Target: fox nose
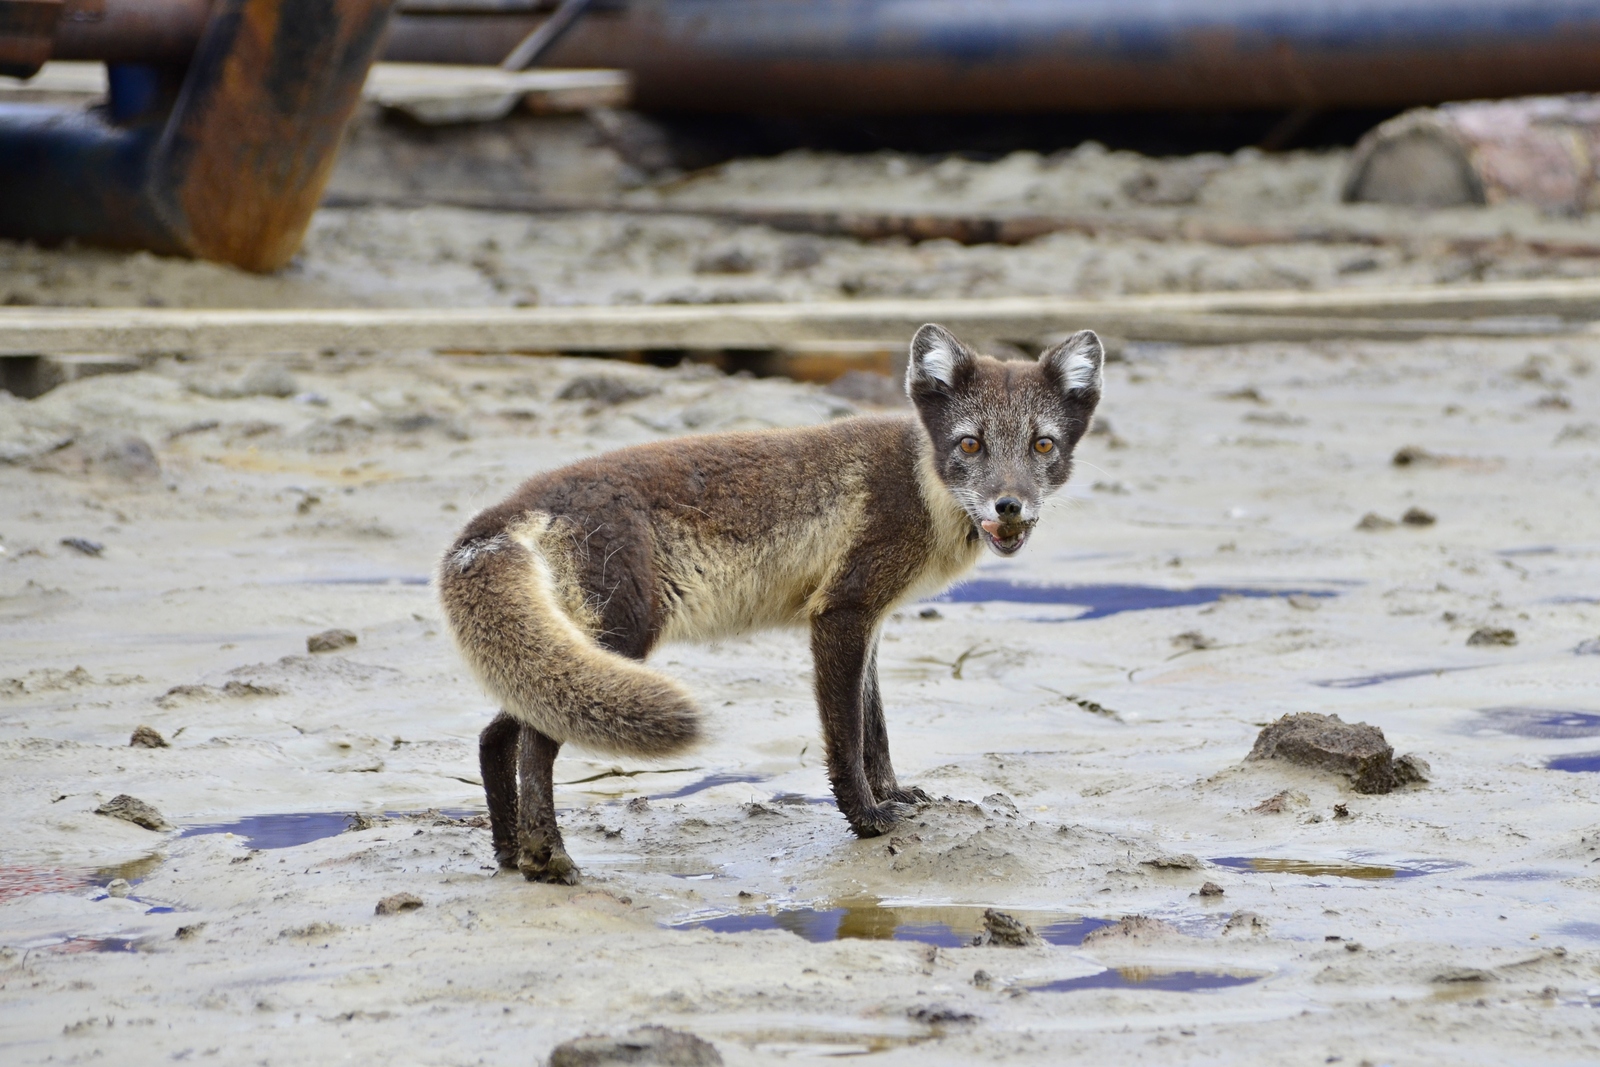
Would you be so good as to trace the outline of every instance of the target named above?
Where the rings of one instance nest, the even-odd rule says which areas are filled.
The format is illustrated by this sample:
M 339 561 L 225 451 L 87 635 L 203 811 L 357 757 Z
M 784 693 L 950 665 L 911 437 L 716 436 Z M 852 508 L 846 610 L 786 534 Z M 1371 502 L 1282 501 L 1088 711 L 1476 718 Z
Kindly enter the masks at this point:
M 996 501 L 995 506 L 997 516 L 1003 521 L 1015 521 L 1021 517 L 1023 508 L 1021 501 L 1014 497 L 1006 496 Z

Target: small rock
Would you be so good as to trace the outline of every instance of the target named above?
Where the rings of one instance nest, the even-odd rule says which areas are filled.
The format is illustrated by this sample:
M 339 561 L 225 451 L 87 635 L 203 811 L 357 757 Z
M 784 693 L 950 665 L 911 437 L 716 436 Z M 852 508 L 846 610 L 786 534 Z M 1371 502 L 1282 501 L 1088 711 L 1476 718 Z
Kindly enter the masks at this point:
M 1298 800 L 1304 800 L 1303 796 L 1297 795 L 1292 791 L 1284 790 L 1262 801 L 1250 810 L 1255 814 L 1279 814 L 1285 811 Z
M 1355 529 L 1365 531 L 1379 531 L 1393 529 L 1397 525 L 1394 521 L 1379 515 L 1374 512 L 1368 512 L 1356 524 Z
M 931 607 L 922 608 L 918 613 L 918 617 L 925 620 L 934 620 L 942 618 L 942 614 L 937 608 Z
M 548 1067 L 610 1067 L 614 1065 L 650 1065 L 654 1067 L 721 1067 L 724 1061 L 713 1045 L 692 1034 L 655 1025 L 636 1028 L 619 1037 L 587 1035 L 559 1044 L 551 1053 Z
M 1517 637 L 1514 630 L 1508 628 L 1480 627 L 1469 636 L 1466 642 L 1468 646 L 1483 647 L 1508 647 L 1517 645 Z
M 331 652 L 354 646 L 358 643 L 357 634 L 345 629 L 330 629 L 307 637 L 307 651 L 313 653 Z
M 974 946 L 989 945 L 1000 945 L 1010 947 L 1022 947 L 1040 943 L 1040 939 L 1031 928 L 1013 916 L 995 909 L 986 909 L 984 913 L 984 933 L 976 937 L 973 942 Z
M 87 556 L 97 557 L 101 555 L 105 546 L 101 543 L 84 538 L 74 537 L 61 538 L 60 544 L 73 549 Z
M 910 1019 L 932 1026 L 939 1026 L 955 1024 L 967 1024 L 976 1022 L 978 1018 L 975 1014 L 948 1006 L 935 1004 L 908 1009 L 907 1015 Z
M 1600 638 L 1595 638 L 1582 641 L 1573 650 L 1576 655 L 1600 655 Z
M 131 892 L 131 885 L 125 878 L 112 878 L 105 887 L 108 895 L 114 898 L 127 898 Z
M 1181 936 L 1181 932 L 1170 923 L 1145 915 L 1130 915 L 1124 917 L 1116 923 L 1093 930 L 1082 941 L 1084 947 L 1096 942 L 1120 940 L 1155 940 L 1170 937 Z
M 1350 817 L 1350 813 L 1346 804 L 1340 803 L 1334 805 L 1333 812 L 1334 819 L 1344 819 Z
M 1430 982 L 1443 984 L 1466 983 L 1483 983 L 1493 981 L 1495 976 L 1489 971 L 1477 968 L 1463 967 L 1449 969 L 1433 976 Z
M 375 914 L 380 915 L 390 915 L 418 909 L 424 906 L 424 902 L 416 895 L 409 893 L 399 893 L 381 899 L 376 905 Z
M 1199 858 L 1191 854 L 1166 854 L 1142 861 L 1142 865 L 1160 869 L 1183 870 L 1199 870 L 1203 868 L 1204 864 Z
M 626 810 L 634 814 L 640 814 L 646 812 L 649 808 L 649 801 L 647 797 L 643 796 L 638 796 L 629 800 L 626 805 Z
M 1251 935 L 1265 934 L 1267 927 L 1267 923 L 1259 914 L 1249 911 L 1241 911 L 1232 915 L 1223 928 L 1222 933 L 1226 935 L 1242 934 Z
M 151 748 L 167 748 L 169 744 L 158 731 L 146 725 L 140 725 L 133 731 L 129 743 L 130 747 Z
M 614 375 L 590 374 L 576 377 L 567 383 L 556 396 L 560 400 L 588 400 L 604 406 L 611 406 L 654 395 L 660 392 L 659 387 L 630 381 Z
M 1441 464 L 1443 458 L 1418 446 L 1405 446 L 1396 451 L 1391 460 L 1392 464 L 1397 467 L 1420 466 L 1436 466 Z
M 1225 891 L 1220 885 L 1214 882 L 1208 881 L 1201 886 L 1198 892 L 1201 897 L 1215 897 L 1224 895 Z
M 984 969 L 977 969 L 973 974 L 971 981 L 974 986 L 980 989 L 989 989 L 993 984 L 994 980 L 992 975 Z
M 172 828 L 155 808 L 143 801 L 126 794 L 120 794 L 95 809 L 95 813 L 124 820 L 153 831 L 164 831 Z
M 342 928 L 334 923 L 315 921 L 302 926 L 287 928 L 280 931 L 279 937 L 286 939 L 311 939 L 331 936 L 342 932 Z M 416 906 L 420 906 L 420 900 Z
M 186 940 L 195 939 L 205 928 L 207 924 L 203 922 L 178 927 L 174 935 L 175 939 Z
M 1217 647 L 1217 642 L 1198 631 L 1186 631 L 1171 638 L 1171 646 L 1185 650 L 1203 650 Z
M 1424 527 L 1434 525 L 1437 520 L 1435 515 L 1421 508 L 1413 506 L 1403 514 L 1400 521 L 1407 526 Z
M 1395 760 L 1395 773 L 1400 784 L 1406 784 L 1412 782 L 1429 782 L 1431 775 L 1431 766 L 1428 762 L 1413 754 L 1407 754 L 1399 757 Z M 1336 806 L 1336 817 L 1338 813 L 1337 808 L 1342 806 Z
M 1338 716 L 1313 713 L 1295 713 L 1283 717 L 1263 729 L 1248 756 L 1248 760 L 1281 759 L 1304 766 L 1347 775 L 1358 793 L 1388 793 L 1409 779 L 1402 776 L 1408 772 L 1397 772 L 1393 751 L 1378 728 L 1364 723 L 1346 724 Z

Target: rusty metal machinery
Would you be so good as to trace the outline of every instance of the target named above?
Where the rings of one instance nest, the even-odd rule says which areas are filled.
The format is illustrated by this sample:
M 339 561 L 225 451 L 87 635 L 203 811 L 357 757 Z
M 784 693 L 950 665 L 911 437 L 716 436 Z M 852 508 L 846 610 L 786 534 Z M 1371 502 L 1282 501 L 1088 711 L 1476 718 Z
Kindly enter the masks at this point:
M 68 239 L 218 260 L 260 272 L 278 269 L 294 255 L 332 169 L 341 136 L 383 39 L 392 0 L 54 0 L 54 21 L 23 22 L 9 13 L 53 0 L 0 0 L 0 62 L 8 73 L 26 75 L 47 57 L 102 60 L 108 64 L 109 97 L 106 106 L 83 112 L 36 104 L 0 104 L 0 236 L 56 243 Z M 42 52 L 38 43 L 41 23 L 51 30 Z
M 1152 110 L 1389 108 L 1459 99 L 1600 90 L 1600 0 L 597 0 L 589 12 L 543 59 L 550 66 L 624 68 L 633 75 L 636 106 L 648 110 L 763 113 L 922 114 Z M 497 64 L 553 5 L 549 0 L 401 0 L 385 56 L 391 60 Z

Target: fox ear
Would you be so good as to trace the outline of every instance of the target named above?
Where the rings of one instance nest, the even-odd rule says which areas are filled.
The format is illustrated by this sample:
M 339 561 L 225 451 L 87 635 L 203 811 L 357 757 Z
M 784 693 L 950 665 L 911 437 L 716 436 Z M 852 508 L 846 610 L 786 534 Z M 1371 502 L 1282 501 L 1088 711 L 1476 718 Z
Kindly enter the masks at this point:
M 1081 330 L 1062 343 L 1039 356 L 1039 363 L 1049 376 L 1053 377 L 1059 389 L 1068 396 L 1083 396 L 1100 393 L 1103 382 L 1104 349 L 1098 336 L 1092 330 Z
M 940 391 L 953 387 L 969 373 L 974 363 L 973 353 L 942 326 L 930 323 L 922 326 L 912 339 L 906 379 L 907 394 L 913 396 L 924 389 Z

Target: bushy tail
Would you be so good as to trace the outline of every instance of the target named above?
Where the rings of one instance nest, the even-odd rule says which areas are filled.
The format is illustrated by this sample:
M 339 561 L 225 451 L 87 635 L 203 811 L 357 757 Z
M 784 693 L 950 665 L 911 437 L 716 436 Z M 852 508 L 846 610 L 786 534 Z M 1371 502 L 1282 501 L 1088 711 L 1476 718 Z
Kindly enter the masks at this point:
M 509 714 L 559 742 L 571 742 L 609 754 L 649 757 L 669 756 L 694 744 L 700 737 L 700 712 L 686 691 L 671 679 L 601 647 L 562 610 L 549 565 L 533 539 L 504 533 L 458 545 L 441 563 L 437 584 L 451 633 L 473 673 Z

